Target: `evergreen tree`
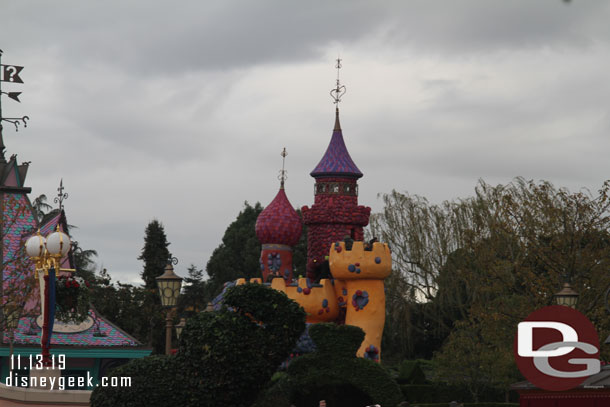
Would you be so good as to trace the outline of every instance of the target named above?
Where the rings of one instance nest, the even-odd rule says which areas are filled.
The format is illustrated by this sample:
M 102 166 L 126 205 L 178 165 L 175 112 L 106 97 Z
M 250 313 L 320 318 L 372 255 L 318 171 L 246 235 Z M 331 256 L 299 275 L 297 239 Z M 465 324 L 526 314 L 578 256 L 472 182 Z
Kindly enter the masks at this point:
M 157 286 L 155 278 L 164 273 L 164 269 L 167 263 L 169 256 L 169 252 L 168 248 L 169 244 L 163 226 L 158 220 L 155 219 L 148 224 L 145 233 L 145 243 L 141 255 L 137 258 L 145 263 L 141 276 L 144 281 L 146 290 L 156 290 Z
M 255 227 L 257 219 L 263 208 L 258 201 L 253 207 L 246 202 L 245 207 L 238 215 L 235 221 L 230 224 L 226 230 L 222 239 L 222 243 L 214 250 L 206 266 L 206 272 L 210 278 L 207 282 L 205 291 L 208 301 L 218 294 L 225 283 L 240 278 L 255 278 L 262 277 L 259 262 L 261 251 L 261 245 L 255 233 Z M 304 226 L 302 235 L 293 253 L 293 267 L 296 275 L 304 276 L 307 256 L 307 232 Z
M 214 251 L 207 264 L 206 271 L 209 277 L 210 290 L 212 295 L 217 294 L 225 282 L 234 280 L 241 277 L 250 278 L 261 276 L 259 262 L 261 246 L 255 233 L 255 227 L 256 221 L 263 208 L 258 202 L 252 207 L 245 201 L 245 207 L 238 215 L 236 220 L 230 224 L 225 232 L 221 243 Z
M 208 293 L 208 286 L 207 282 L 203 280 L 203 270 L 198 268 L 193 264 L 191 264 L 187 271 L 189 276 L 184 278 L 183 291 L 179 298 L 179 314 L 182 316 L 193 316 L 197 313 L 206 309 L 208 300 L 210 296 Z

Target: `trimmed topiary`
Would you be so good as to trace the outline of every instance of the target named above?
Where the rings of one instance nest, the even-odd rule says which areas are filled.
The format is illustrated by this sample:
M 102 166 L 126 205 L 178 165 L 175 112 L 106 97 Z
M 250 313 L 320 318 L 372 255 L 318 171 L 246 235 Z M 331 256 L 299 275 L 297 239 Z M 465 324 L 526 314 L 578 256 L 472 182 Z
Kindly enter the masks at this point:
M 297 407 L 309 407 L 324 399 L 329 407 L 337 407 L 372 404 L 376 403 L 385 406 L 396 406 L 402 399 L 400 389 L 386 370 L 377 363 L 370 360 L 356 357 L 356 352 L 364 338 L 364 332 L 359 327 L 321 323 L 310 326 L 310 334 L 316 345 L 317 351 L 298 358 L 289 365 L 285 376 L 267 390 L 254 406 L 261 407 L 270 405 L 267 398 L 272 396 L 277 399 L 288 400 Z M 285 406 L 278 403 L 278 407 Z
M 221 311 L 200 313 L 188 321 L 182 332 L 178 355 L 168 358 L 150 357 L 131 362 L 127 366 L 131 366 L 132 382 L 136 380 L 134 376 L 139 376 L 138 383 L 143 383 L 135 387 L 119 389 L 97 388 L 92 399 L 92 407 L 121 406 L 135 407 L 165 405 L 231 407 L 248 407 L 252 404 L 283 360 L 288 356 L 305 327 L 305 313 L 300 306 L 283 293 L 261 285 L 247 284 L 230 288 L 225 295 L 225 305 Z M 180 396 L 173 396 L 180 391 Z
M 100 407 L 114 407 L 118 406 L 141 407 L 172 405 L 183 405 L 184 401 L 182 398 L 186 390 L 181 386 L 183 382 L 180 378 L 182 372 L 174 357 L 157 355 L 133 360 L 124 365 L 113 370 L 110 377 L 131 377 L 131 387 L 97 387 L 93 392 L 90 400 L 91 406 Z
M 426 377 L 417 360 L 405 360 L 400 364 L 398 376 L 397 381 L 400 384 L 415 384 L 419 385 L 427 383 Z

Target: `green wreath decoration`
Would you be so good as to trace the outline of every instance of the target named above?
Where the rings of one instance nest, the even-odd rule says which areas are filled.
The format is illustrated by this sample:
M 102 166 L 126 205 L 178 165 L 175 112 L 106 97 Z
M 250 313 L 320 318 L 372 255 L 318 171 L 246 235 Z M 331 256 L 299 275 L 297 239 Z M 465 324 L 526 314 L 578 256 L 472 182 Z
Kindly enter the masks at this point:
M 70 322 L 78 324 L 84 321 L 88 316 L 90 300 L 89 283 L 79 277 L 61 275 L 56 279 L 55 314 L 55 319 L 66 323 Z

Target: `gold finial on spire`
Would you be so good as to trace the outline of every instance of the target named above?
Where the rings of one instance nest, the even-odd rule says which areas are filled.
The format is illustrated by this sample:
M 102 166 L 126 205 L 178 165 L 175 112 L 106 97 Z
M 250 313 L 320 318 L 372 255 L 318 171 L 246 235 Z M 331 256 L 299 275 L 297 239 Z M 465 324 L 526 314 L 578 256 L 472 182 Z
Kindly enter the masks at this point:
M 285 157 L 287 156 L 287 152 L 285 147 L 284 147 L 282 152 L 281 153 L 282 158 L 283 156 L 282 163 L 282 169 L 278 178 L 281 180 L 281 185 L 280 189 L 284 189 L 284 185 L 285 181 L 287 178 L 285 167 Z
M 346 87 L 340 83 L 340 70 L 342 66 L 341 61 L 343 60 L 342 59 L 338 57 L 336 61 L 337 61 L 336 66 L 337 71 L 336 88 L 331 90 L 330 93 L 331 97 L 333 98 L 334 102 L 337 106 L 338 108 L 338 104 L 341 100 L 341 98 L 346 92 Z

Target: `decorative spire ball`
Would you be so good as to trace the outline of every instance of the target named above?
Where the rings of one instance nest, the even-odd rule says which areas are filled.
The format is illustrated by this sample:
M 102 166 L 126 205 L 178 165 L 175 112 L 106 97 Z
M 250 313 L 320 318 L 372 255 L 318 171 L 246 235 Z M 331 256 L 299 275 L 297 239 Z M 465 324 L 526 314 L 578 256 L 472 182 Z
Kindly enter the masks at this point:
M 257 220 L 255 230 L 257 236 L 262 245 L 260 264 L 265 282 L 270 274 L 283 277 L 288 280 L 292 279 L 292 247 L 298 243 L 302 232 L 302 220 L 290 203 L 285 193 L 284 184 L 286 177 L 286 171 L 283 166 L 287 154 L 285 147 L 281 154 L 283 158 L 283 165 L 280 174 L 281 183 L 279 191 L 271 203 L 262 211 Z

